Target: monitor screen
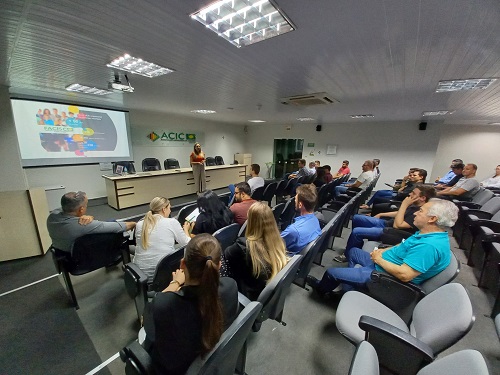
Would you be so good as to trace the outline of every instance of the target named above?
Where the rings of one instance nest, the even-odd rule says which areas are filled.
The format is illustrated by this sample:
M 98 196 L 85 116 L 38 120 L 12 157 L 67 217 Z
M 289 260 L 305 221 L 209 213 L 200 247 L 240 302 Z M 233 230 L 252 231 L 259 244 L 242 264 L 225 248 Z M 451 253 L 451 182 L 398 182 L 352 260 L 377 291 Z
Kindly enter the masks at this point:
M 129 136 L 128 112 L 66 104 L 17 99 L 11 99 L 14 119 L 23 167 L 38 166 L 76 164 L 83 164 L 127 160 L 132 160 L 131 146 Z

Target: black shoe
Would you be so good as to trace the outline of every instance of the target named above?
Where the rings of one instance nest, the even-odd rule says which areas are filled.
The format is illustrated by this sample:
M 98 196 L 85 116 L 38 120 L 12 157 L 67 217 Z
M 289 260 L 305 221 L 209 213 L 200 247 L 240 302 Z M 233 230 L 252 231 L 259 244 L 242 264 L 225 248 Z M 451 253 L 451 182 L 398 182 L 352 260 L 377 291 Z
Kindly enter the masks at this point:
M 333 261 L 335 261 L 341 263 L 347 262 L 347 257 L 343 254 L 338 256 L 334 258 L 333 257 Z
M 319 283 L 320 281 L 316 278 L 312 276 L 308 275 L 306 278 L 306 282 L 321 298 L 325 297 L 326 293 L 319 289 Z

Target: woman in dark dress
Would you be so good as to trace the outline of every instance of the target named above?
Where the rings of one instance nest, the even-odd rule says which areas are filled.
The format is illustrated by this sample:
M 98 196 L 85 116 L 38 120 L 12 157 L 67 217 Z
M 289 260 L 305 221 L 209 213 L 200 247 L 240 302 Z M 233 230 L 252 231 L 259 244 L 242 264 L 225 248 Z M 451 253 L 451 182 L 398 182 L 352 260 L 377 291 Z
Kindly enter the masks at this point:
M 235 244 L 228 247 L 224 252 L 224 256 L 230 273 L 229 276 L 235 279 L 238 285 L 238 290 L 252 300 L 256 299 L 269 281 L 286 265 L 287 261 L 285 244 L 280 235 L 272 210 L 264 203 L 260 202 L 256 202 L 249 208 L 246 231 L 246 238 L 239 238 Z

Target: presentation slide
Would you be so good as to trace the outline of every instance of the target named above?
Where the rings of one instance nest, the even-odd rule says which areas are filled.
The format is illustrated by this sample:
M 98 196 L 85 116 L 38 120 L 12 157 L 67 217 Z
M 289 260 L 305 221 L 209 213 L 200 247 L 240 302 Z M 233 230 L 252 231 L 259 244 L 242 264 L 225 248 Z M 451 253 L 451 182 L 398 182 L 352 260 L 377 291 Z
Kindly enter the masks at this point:
M 129 138 L 128 113 L 114 110 L 101 109 L 65 104 L 16 99 L 11 100 L 21 157 L 23 166 L 63 165 L 70 164 L 83 164 L 124 160 L 132 160 L 131 150 Z

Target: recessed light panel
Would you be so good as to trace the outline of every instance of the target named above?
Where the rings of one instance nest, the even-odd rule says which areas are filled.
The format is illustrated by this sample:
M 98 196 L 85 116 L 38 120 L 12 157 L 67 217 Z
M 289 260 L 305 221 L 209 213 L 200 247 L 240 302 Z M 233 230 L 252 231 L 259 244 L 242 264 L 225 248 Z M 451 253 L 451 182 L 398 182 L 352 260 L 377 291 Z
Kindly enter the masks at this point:
M 367 118 L 374 118 L 375 116 L 371 114 L 361 114 L 357 115 L 350 115 L 350 117 L 354 119 Z
M 251 1 L 247 0 L 221 0 L 215 2 L 204 8 L 192 14 L 191 18 L 196 20 L 235 46 L 240 47 L 256 43 L 294 30 L 295 27 L 282 11 L 270 0 Z
M 439 111 L 424 111 L 422 114 L 422 116 L 434 116 L 445 115 L 449 113 L 449 111 L 445 110 L 441 110 Z
M 264 123 L 267 121 L 263 120 L 248 120 L 249 122 L 256 123 Z
M 299 121 L 303 121 L 301 122 L 310 121 L 315 121 L 315 119 L 308 117 L 301 117 L 296 119 Z
M 102 89 L 78 84 L 77 82 L 66 87 L 67 92 L 68 91 L 85 93 L 87 94 L 100 95 L 98 96 L 107 95 L 112 93 L 114 92 L 106 89 Z
M 201 110 L 194 110 L 190 111 L 193 113 L 204 114 L 213 114 L 217 112 L 213 110 L 199 109 Z
M 174 72 L 174 70 L 160 66 L 159 65 L 142 60 L 142 59 L 133 57 L 127 54 L 126 54 L 110 62 L 107 66 L 113 68 L 144 76 L 151 78 L 167 74 Z
M 465 90 L 478 89 L 485 89 L 497 79 L 464 79 L 462 80 L 455 80 L 439 81 L 438 85 L 435 92 L 449 92 Z

